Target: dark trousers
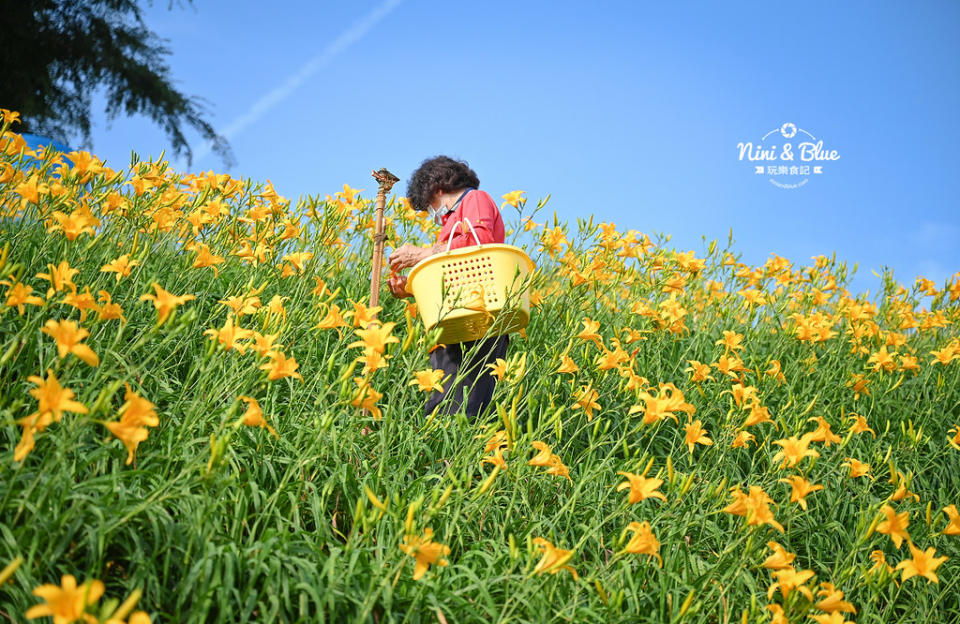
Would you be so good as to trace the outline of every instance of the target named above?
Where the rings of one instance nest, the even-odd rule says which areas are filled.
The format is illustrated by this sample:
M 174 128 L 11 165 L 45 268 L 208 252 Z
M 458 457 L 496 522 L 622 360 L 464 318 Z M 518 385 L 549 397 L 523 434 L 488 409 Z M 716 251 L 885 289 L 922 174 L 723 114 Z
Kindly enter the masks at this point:
M 442 369 L 449 378 L 443 383 L 444 391 L 432 393 L 425 406 L 425 413 L 428 417 L 439 404 L 441 414 L 454 414 L 463 409 L 464 403 L 467 416 L 473 418 L 480 414 L 491 401 L 495 386 L 496 379 L 486 365 L 495 363 L 497 358 L 506 359 L 509 336 L 503 335 L 485 338 L 481 340 L 447 345 L 439 348 L 430 353 L 430 363 L 434 369 Z

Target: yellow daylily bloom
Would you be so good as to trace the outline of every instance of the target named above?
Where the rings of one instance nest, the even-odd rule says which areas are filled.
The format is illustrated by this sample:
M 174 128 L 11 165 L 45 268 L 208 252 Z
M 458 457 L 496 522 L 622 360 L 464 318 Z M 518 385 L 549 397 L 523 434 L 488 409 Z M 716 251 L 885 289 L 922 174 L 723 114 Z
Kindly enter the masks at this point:
M 429 369 L 414 372 L 415 379 L 411 380 L 407 385 L 416 385 L 419 390 L 426 392 L 438 391 L 442 393 L 443 387 L 440 382 L 444 378 L 445 374 L 442 369 Z
M 908 545 L 912 554 L 912 558 L 904 560 L 897 564 L 895 569 L 902 570 L 902 581 L 905 581 L 914 576 L 922 576 L 926 578 L 931 582 L 938 584 L 939 580 L 935 571 L 941 564 L 947 560 L 947 556 L 936 557 L 936 551 L 934 547 L 927 548 L 924 552 L 908 541 Z
M 533 539 L 533 543 L 542 553 L 542 557 L 533 570 L 533 574 L 540 574 L 545 573 L 556 574 L 562 570 L 568 570 L 576 580 L 578 576 L 573 567 L 565 564 L 572 558 L 574 551 L 555 547 L 551 542 L 543 538 L 538 537 Z
M 277 438 L 279 437 L 274 428 L 268 423 L 264 417 L 262 409 L 258 401 L 254 398 L 242 395 L 237 398 L 247 404 L 247 408 L 241 417 L 243 424 L 252 427 L 259 427 L 267 429 L 270 434 Z
M 443 557 L 450 553 L 450 547 L 433 541 L 433 530 L 427 527 L 422 536 L 406 535 L 399 547 L 401 551 L 415 559 L 415 564 L 413 580 L 418 580 L 424 576 L 430 565 L 448 566 L 448 561 Z
M 627 500 L 628 504 L 634 504 L 648 498 L 658 498 L 666 502 L 666 495 L 656 490 L 665 482 L 661 479 L 655 478 L 647 478 L 643 476 L 628 472 L 618 471 L 618 474 L 626 477 L 627 481 L 620 483 L 617 488 L 617 492 L 629 488 L 629 491 Z
M 140 301 L 152 301 L 158 313 L 158 325 L 163 325 L 175 308 L 187 302 L 196 298 L 194 294 L 180 295 L 175 295 L 163 289 L 157 282 L 151 284 L 157 294 L 145 294 L 140 296 Z
M 876 532 L 889 535 L 894 543 L 895 547 L 899 549 L 904 539 L 909 540 L 910 537 L 906 529 L 909 525 L 909 512 L 907 511 L 898 514 L 890 505 L 886 504 L 881 507 L 880 512 L 887 518 L 876 525 Z
M 74 321 L 60 321 L 48 320 L 40 332 L 52 337 L 56 342 L 59 357 L 63 358 L 72 353 L 89 365 L 95 367 L 99 365 L 99 357 L 89 346 L 80 343 L 90 334 L 88 330 L 78 327 Z
M 104 583 L 98 580 L 89 580 L 78 586 L 74 575 L 62 575 L 60 585 L 45 584 L 35 588 L 32 593 L 46 602 L 41 604 L 30 607 L 25 614 L 26 619 L 34 619 L 47 616 L 52 617 L 55 624 L 66 624 L 77 621 L 82 621 L 94 624 L 99 621 L 96 617 L 85 612 L 87 608 L 94 605 L 104 593 L 105 587 Z
M 633 535 L 621 551 L 632 554 L 642 554 L 649 555 L 657 559 L 659 567 L 663 567 L 663 562 L 659 553 L 660 543 L 652 531 L 649 522 L 645 521 L 641 523 L 634 521 L 628 524 L 625 530 L 633 532 Z

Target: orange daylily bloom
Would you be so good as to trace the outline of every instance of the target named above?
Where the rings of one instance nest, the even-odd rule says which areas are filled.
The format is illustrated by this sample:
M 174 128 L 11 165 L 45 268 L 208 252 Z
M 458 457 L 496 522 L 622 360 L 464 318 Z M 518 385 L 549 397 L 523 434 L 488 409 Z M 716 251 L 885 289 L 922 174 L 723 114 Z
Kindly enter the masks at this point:
M 533 539 L 533 544 L 543 553 L 541 558 L 532 572 L 538 574 L 544 573 L 555 574 L 563 570 L 570 571 L 575 580 L 578 576 L 576 572 L 571 566 L 565 564 L 571 559 L 574 554 L 572 550 L 561 549 L 556 547 L 546 539 L 538 537 Z
M 775 570 L 791 568 L 796 555 L 785 550 L 785 548 L 775 541 L 768 541 L 767 546 L 774 552 L 767 557 L 761 565 L 765 568 Z
M 124 254 L 101 267 L 101 272 L 114 272 L 117 283 L 124 277 L 129 276 L 133 268 L 141 263 L 137 259 L 130 260 L 129 254 Z
M 358 386 L 357 391 L 350 403 L 352 406 L 361 408 L 370 412 L 375 420 L 380 420 L 382 417 L 382 412 L 376 403 L 382 396 L 382 393 L 377 392 L 369 385 L 369 381 L 361 377 L 357 377 L 353 380 Z
M 955 504 L 952 504 L 942 509 L 947 515 L 949 519 L 948 524 L 941 533 L 945 535 L 960 535 L 960 515 Z
M 779 479 L 779 482 L 788 483 L 791 487 L 791 495 L 790 502 L 798 502 L 803 510 L 807 510 L 807 504 L 805 497 L 813 492 L 825 489 L 822 485 L 814 485 L 800 475 L 793 475 L 787 478 Z
M 424 575 L 431 565 L 448 566 L 448 561 L 443 557 L 450 553 L 450 547 L 433 541 L 433 532 L 431 528 L 426 528 L 422 537 L 414 535 L 406 535 L 399 547 L 401 551 L 415 559 L 415 564 L 413 580 L 418 580 Z
M 885 520 L 878 523 L 876 527 L 876 532 L 889 535 L 894 543 L 895 547 L 899 549 L 904 539 L 909 540 L 910 537 L 906 529 L 909 525 L 909 512 L 907 511 L 897 514 L 895 510 L 889 504 L 884 504 L 879 511 L 887 518 Z
M 64 358 L 68 353 L 72 353 L 89 365 L 96 367 L 99 363 L 99 356 L 88 346 L 80 342 L 89 335 L 89 331 L 78 327 L 74 321 L 60 321 L 48 320 L 40 331 L 52 337 L 56 341 L 59 358 Z
M 593 415 L 593 411 L 601 409 L 601 405 L 595 401 L 600 394 L 589 384 L 579 389 L 576 395 L 576 401 L 571 409 L 583 409 L 587 416 L 588 420 L 592 421 Z
M 787 438 L 774 441 L 773 444 L 781 446 L 781 450 L 776 453 L 771 460 L 775 462 L 781 459 L 783 462 L 781 468 L 794 467 L 805 457 L 819 457 L 820 455 L 816 450 L 807 448 L 812 440 L 811 434 L 805 434 L 799 438 L 795 436 L 791 436 Z
M 210 335 L 210 340 L 214 340 L 223 345 L 226 352 L 234 348 L 238 353 L 243 354 L 249 345 L 239 341 L 249 339 L 253 333 L 251 330 L 242 328 L 234 325 L 233 315 L 229 314 L 222 328 L 218 329 L 211 328 L 204 331 L 204 335 Z
M 268 371 L 268 380 L 272 381 L 288 377 L 294 377 L 303 381 L 302 376 L 297 372 L 298 364 L 294 358 L 287 358 L 284 353 L 277 351 L 272 351 L 270 355 L 271 360 L 265 364 L 260 366 L 258 369 Z
M 408 383 L 408 385 L 417 385 L 419 390 L 426 392 L 436 391 L 443 392 L 443 387 L 440 382 L 444 378 L 445 374 L 442 369 L 429 369 L 414 372 L 416 378 Z
M 843 464 L 850 468 L 850 478 L 856 478 L 864 476 L 869 476 L 870 465 L 859 461 L 853 458 L 848 457 Z
M 128 466 L 133 460 L 139 443 L 147 439 L 149 433 L 147 427 L 155 427 L 159 425 L 159 419 L 154 409 L 155 405 L 132 390 L 128 383 L 126 387 L 125 403 L 121 407 L 118 413 L 120 420 L 103 423 L 113 435 L 122 441 L 128 452 L 126 463 Z
M 900 562 L 895 569 L 902 570 L 902 581 L 905 581 L 914 576 L 922 576 L 934 583 L 938 583 L 939 579 L 935 571 L 943 562 L 947 560 L 947 556 L 936 557 L 936 551 L 934 547 L 927 548 L 924 552 L 908 541 L 908 545 L 912 554 L 912 558 Z
M 341 314 L 340 307 L 334 304 L 329 307 L 327 314 L 316 326 L 318 329 L 333 329 L 343 327 L 347 327 L 350 325 Z
M 46 295 L 48 298 L 53 294 L 71 288 L 76 289 L 72 280 L 73 276 L 80 272 L 79 270 L 70 267 L 67 261 L 62 261 L 56 267 L 52 264 L 47 264 L 49 273 L 38 273 L 36 277 L 50 282 L 51 285 Z
M 695 444 L 712 445 L 713 441 L 708 437 L 706 431 L 702 426 L 702 423 L 699 419 L 688 423 L 684 426 L 685 430 L 685 443 L 688 447 L 689 453 L 693 453 Z
M 241 395 L 237 398 L 246 403 L 247 408 L 241 418 L 244 425 L 252 427 L 258 426 L 265 429 L 276 438 L 280 437 L 271 425 L 266 420 L 263 415 L 262 409 L 258 401 L 251 397 Z
M 174 295 L 162 288 L 157 282 L 151 284 L 157 294 L 145 294 L 140 296 L 140 301 L 152 301 L 158 313 L 158 325 L 164 324 L 176 307 L 180 306 L 188 301 L 195 299 L 195 295 L 191 294 L 183 295 Z
M 643 476 L 628 472 L 618 471 L 618 474 L 626 477 L 627 481 L 620 483 L 617 488 L 617 492 L 629 488 L 629 491 L 627 500 L 628 504 L 634 504 L 648 498 L 658 498 L 666 502 L 666 496 L 657 490 L 663 483 L 663 479 L 653 478 L 647 478 Z
M 621 552 L 633 554 L 642 554 L 649 555 L 656 558 L 660 567 L 664 564 L 659 553 L 660 543 L 652 531 L 649 522 L 645 521 L 641 523 L 634 521 L 628 524 L 626 530 L 634 533 Z
M 515 190 L 501 196 L 505 201 L 501 204 L 501 208 L 508 204 L 516 208 L 518 207 L 520 202 L 526 200 L 523 196 L 526 192 L 522 190 Z
M 374 351 L 381 354 L 385 353 L 386 345 L 400 342 L 398 337 L 390 335 L 396 323 L 390 322 L 383 325 L 374 325 L 366 329 L 357 329 L 354 333 L 362 339 L 348 345 L 349 348 L 358 347 Z
M 32 606 L 25 613 L 26 619 L 34 619 L 47 616 L 53 617 L 54 624 L 67 624 L 72 622 L 81 621 L 91 624 L 96 624 L 99 620 L 93 615 L 86 613 L 86 609 L 96 603 L 105 591 L 104 583 L 98 580 L 89 580 L 78 586 L 74 575 L 62 575 L 60 585 L 48 584 L 41 585 L 33 590 L 33 595 L 43 599 L 45 603 Z

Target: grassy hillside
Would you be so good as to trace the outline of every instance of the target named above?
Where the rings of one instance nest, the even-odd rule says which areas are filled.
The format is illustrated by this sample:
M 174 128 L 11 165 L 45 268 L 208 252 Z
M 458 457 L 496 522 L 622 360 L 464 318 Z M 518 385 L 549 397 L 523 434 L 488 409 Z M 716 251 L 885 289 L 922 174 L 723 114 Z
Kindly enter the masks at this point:
M 166 622 L 341 621 L 960 622 L 960 273 L 945 284 L 897 284 L 887 275 L 875 300 L 847 292 L 848 268 L 824 255 L 801 267 L 774 255 L 760 268 L 741 264 L 730 240 L 693 251 L 671 249 L 662 239 L 589 219 L 566 225 L 514 194 L 503 208 L 512 241 L 526 250 L 538 267 L 531 289 L 532 319 L 523 336 L 513 333 L 490 414 L 479 421 L 422 414 L 427 392 L 419 386 L 436 336 L 425 333 L 412 303 L 381 294 L 379 337 L 367 334 L 374 193 L 351 190 L 290 202 L 266 184 L 216 174 L 184 175 L 157 161 L 112 170 L 87 153 L 26 155 L 6 115 L 0 147 L 0 537 L 1 612 L 14 622 L 64 609 L 65 617 Z M 430 240 L 436 232 L 396 197 L 389 198 L 388 243 Z

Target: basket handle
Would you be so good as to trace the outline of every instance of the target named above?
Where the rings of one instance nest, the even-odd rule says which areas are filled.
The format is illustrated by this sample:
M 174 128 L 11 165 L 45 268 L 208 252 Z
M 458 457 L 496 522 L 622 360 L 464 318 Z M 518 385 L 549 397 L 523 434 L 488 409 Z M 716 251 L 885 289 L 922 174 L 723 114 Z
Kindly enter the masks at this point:
M 449 252 L 451 248 L 452 238 L 455 232 L 457 227 L 462 223 L 466 223 L 474 237 L 478 246 L 482 246 L 482 244 L 479 240 L 479 238 L 475 231 L 473 226 L 469 219 L 465 218 L 461 220 L 456 222 L 451 230 L 449 237 L 448 235 L 447 246 L 446 251 Z

